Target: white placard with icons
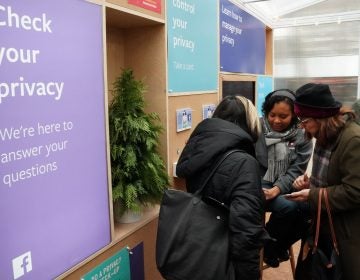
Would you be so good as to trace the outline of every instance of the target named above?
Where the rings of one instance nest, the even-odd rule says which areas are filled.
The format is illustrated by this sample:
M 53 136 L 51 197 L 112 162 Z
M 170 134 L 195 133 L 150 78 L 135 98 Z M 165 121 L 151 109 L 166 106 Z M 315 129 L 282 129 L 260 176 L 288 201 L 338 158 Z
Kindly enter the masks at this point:
M 192 125 L 192 109 L 190 108 L 181 108 L 183 109 L 178 109 L 176 110 L 177 118 L 177 132 L 183 131 L 184 130 L 191 129 Z

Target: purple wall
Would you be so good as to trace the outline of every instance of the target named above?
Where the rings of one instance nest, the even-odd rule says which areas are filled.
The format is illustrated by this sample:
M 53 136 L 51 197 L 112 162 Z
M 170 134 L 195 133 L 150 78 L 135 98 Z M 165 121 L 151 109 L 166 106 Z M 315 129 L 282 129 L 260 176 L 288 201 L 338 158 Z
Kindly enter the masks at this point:
M 103 66 L 102 23 L 101 7 L 81 0 L 54 1 L 49 0 L 17 1 L 3 0 L 0 4 L 0 220 L 1 227 L 0 252 L 0 279 L 52 279 L 110 243 L 110 230 L 106 151 Z

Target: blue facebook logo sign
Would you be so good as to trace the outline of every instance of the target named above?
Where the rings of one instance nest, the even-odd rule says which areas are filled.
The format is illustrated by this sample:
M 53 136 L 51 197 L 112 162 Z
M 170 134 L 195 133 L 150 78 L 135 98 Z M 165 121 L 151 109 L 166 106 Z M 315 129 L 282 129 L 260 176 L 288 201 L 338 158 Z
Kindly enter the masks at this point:
M 14 279 L 17 279 L 22 276 L 26 273 L 30 272 L 32 269 L 32 263 L 31 256 L 31 252 L 29 251 L 17 257 L 12 260 L 13 272 Z

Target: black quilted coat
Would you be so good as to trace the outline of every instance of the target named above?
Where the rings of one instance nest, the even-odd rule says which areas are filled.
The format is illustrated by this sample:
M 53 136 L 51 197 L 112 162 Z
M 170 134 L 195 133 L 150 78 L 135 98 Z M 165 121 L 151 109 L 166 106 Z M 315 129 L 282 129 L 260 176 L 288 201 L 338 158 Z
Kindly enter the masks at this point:
M 206 188 L 206 195 L 213 197 L 229 206 L 230 210 L 229 225 L 231 245 L 231 259 L 235 269 L 236 279 L 247 280 L 259 279 L 259 251 L 268 236 L 263 227 L 264 209 L 264 197 L 261 187 L 258 163 L 254 157 L 254 147 L 252 138 L 249 134 L 233 123 L 221 119 L 211 118 L 203 121 L 197 126 L 191 135 L 178 161 L 176 172 L 178 176 L 186 179 L 187 188 L 189 192 L 194 192 L 201 184 L 218 160 L 229 150 L 240 149 L 244 152 L 237 152 L 232 154 L 222 163 L 213 176 Z

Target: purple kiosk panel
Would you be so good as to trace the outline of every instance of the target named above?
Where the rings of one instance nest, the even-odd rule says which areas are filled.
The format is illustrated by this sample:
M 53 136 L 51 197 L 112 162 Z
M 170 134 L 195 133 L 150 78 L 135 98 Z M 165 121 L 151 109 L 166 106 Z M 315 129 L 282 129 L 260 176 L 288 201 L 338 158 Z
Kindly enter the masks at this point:
M 79 0 L 58 1 L 44 0 L 21 1 L 2 0 L 0 4 L 0 220 L 1 227 L 0 252 L 0 279 L 53 279 L 111 242 L 107 174 L 102 35 L 102 6 Z

